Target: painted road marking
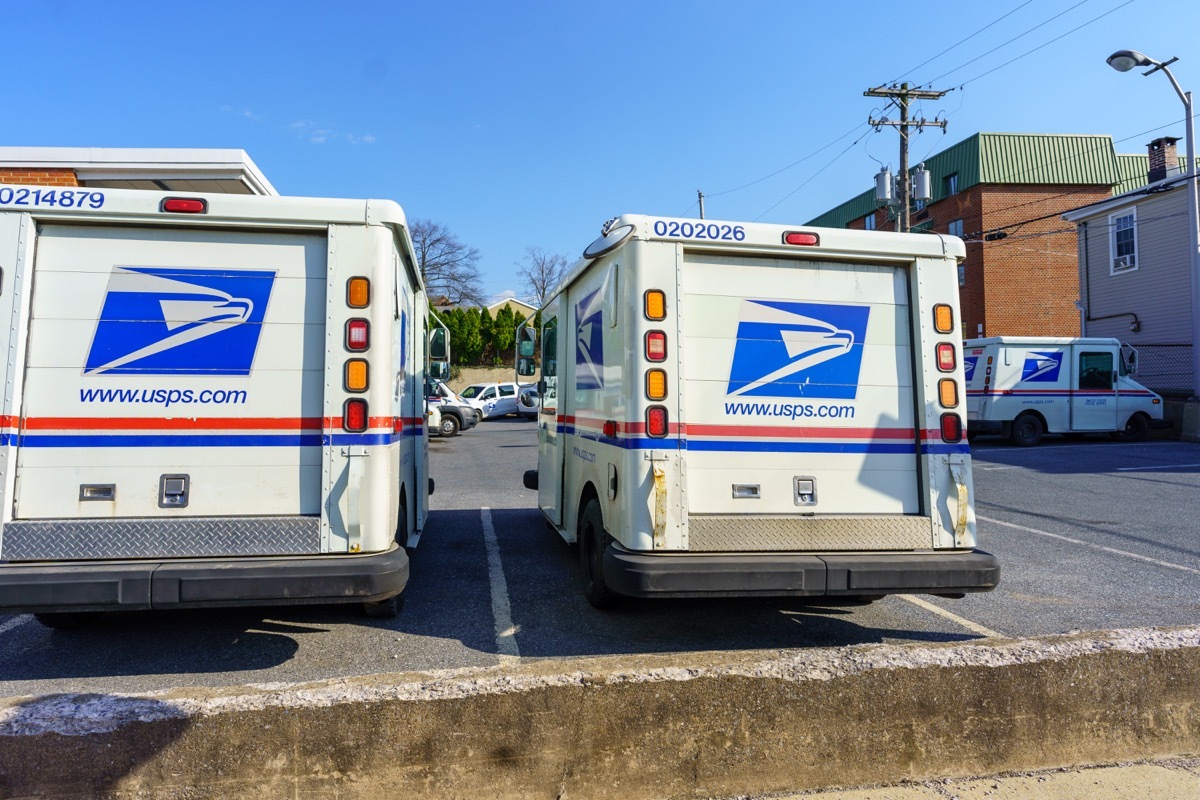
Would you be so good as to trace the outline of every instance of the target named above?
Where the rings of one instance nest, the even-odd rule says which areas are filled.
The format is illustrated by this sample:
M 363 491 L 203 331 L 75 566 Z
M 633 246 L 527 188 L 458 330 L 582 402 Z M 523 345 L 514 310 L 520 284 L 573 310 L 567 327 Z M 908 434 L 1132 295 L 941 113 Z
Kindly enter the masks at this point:
M 1134 467 L 1116 468 L 1116 471 L 1138 471 L 1151 470 L 1178 469 L 1200 467 L 1200 463 L 1193 463 L 1191 464 L 1185 464 L 1138 467 Z
M 902 599 L 951 621 L 969 630 L 985 637 L 998 638 L 1007 638 L 1002 634 L 952 613 L 932 603 L 912 595 L 896 595 Z
M 1164 567 L 1200 575 L 1200 569 L 1163 561 L 1127 551 L 1095 544 L 1070 537 L 977 515 L 977 520 L 1061 540 L 1070 543 L 1081 545 L 1108 553 L 1122 556 Z
M 510 601 L 502 565 L 498 543 L 491 516 L 489 507 L 484 507 L 480 510 L 488 561 L 488 570 L 498 656 L 501 665 L 514 663 L 519 660 L 520 655 L 516 639 L 517 627 L 512 623 Z
M 23 615 L 17 616 L 0 625 L 0 635 L 5 633 L 33 619 L 32 615 Z

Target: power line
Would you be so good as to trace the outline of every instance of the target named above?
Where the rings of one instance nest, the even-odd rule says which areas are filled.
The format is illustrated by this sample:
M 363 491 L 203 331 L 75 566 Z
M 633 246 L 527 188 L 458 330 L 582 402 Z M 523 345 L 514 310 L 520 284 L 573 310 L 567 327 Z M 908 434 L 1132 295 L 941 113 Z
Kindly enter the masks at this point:
M 726 190 L 706 194 L 705 196 L 710 198 L 736 192 L 754 185 L 788 170 L 812 158 L 853 134 L 866 123 L 860 123 L 855 126 L 845 133 L 816 150 L 800 159 L 767 175 L 737 187 Z
M 778 201 L 752 220 L 756 222 L 760 220 L 767 214 L 813 180 L 839 159 L 847 152 L 858 144 L 867 133 L 865 133 L 849 145 L 802 183 Z
M 899 76 L 893 79 L 888 83 L 895 83 L 901 80 L 903 77 L 912 73 L 958 47 L 1031 3 L 1033 0 L 1027 0 L 1025 2 L 996 19 L 932 57 L 912 68 L 904 72 Z

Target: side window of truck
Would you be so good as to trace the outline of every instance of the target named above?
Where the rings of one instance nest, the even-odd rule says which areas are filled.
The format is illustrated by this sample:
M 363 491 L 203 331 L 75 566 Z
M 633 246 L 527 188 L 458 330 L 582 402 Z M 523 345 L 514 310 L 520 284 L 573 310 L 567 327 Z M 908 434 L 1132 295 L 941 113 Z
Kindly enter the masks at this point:
M 1085 352 L 1080 354 L 1079 389 L 1096 389 L 1111 390 L 1113 386 L 1113 355 L 1109 353 L 1089 353 Z
M 555 408 L 557 395 L 557 320 L 554 316 L 544 324 L 542 332 L 542 372 L 544 387 L 541 398 L 543 408 Z
M 516 395 L 515 387 L 511 385 L 501 385 L 499 388 L 499 393 L 500 397 L 512 397 Z

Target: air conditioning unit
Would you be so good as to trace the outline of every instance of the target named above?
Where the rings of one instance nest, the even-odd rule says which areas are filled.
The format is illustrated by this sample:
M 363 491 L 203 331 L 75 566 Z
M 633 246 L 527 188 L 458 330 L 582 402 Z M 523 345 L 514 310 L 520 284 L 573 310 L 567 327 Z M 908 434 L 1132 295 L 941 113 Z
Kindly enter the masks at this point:
M 1112 271 L 1121 271 L 1134 268 L 1136 263 L 1134 255 L 1126 255 L 1122 256 L 1113 257 L 1112 266 Z

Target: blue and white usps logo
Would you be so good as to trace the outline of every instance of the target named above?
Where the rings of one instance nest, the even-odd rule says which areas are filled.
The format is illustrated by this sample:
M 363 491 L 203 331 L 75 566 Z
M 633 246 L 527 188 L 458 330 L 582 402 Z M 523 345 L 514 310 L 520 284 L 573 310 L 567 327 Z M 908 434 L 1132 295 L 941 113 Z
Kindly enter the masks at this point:
M 84 374 L 189 375 L 249 375 L 276 273 L 272 271 L 116 266 L 113 271 L 84 368 Z
M 854 399 L 857 393 L 865 337 L 870 310 L 868 306 L 827 304 L 744 299 L 741 304 L 735 348 L 726 395 Z
M 1045 382 L 1052 383 L 1057 382 L 1059 378 L 1063 355 L 1062 351 L 1038 352 L 1029 351 L 1026 355 L 1022 372 L 1021 382 Z
M 575 307 L 575 314 L 577 322 L 576 337 L 576 372 L 575 383 L 577 389 L 597 389 L 603 387 L 604 358 L 603 349 L 603 291 L 599 289 L 584 297 Z
M 980 356 L 969 356 L 964 358 L 964 364 L 965 380 L 969 382 L 973 379 L 973 374 Z

